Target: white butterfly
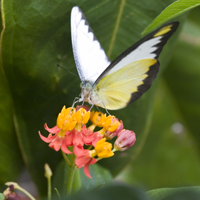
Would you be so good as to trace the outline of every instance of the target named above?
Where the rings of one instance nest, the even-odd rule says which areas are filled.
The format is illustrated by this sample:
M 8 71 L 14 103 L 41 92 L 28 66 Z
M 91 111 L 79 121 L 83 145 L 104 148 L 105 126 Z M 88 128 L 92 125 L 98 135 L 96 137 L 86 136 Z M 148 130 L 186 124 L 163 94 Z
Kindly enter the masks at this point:
M 86 101 L 93 105 L 96 105 L 111 110 L 116 110 L 125 107 L 140 97 L 151 85 L 156 76 L 159 69 L 159 65 L 158 57 L 163 47 L 172 34 L 174 33 L 178 26 L 179 22 L 174 22 L 166 24 L 148 35 L 132 46 L 125 51 L 112 62 L 110 62 L 96 37 L 95 36 L 80 8 L 76 6 L 72 8 L 71 15 L 71 33 L 73 53 L 78 73 L 81 80 L 81 96 L 77 102 Z

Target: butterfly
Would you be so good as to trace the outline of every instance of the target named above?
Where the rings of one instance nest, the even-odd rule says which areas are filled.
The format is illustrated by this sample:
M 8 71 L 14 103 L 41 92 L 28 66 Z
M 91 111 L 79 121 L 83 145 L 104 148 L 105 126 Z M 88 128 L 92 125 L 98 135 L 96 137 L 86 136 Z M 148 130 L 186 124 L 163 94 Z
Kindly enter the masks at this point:
M 157 29 L 130 47 L 120 55 L 112 62 L 110 62 L 104 51 L 89 25 L 83 13 L 79 7 L 76 6 L 72 8 L 71 15 L 71 36 L 74 58 L 78 73 L 81 80 L 81 93 L 78 102 L 85 101 L 93 105 L 110 110 L 117 110 L 125 107 L 140 97 L 150 87 L 158 72 L 160 64 L 158 58 L 164 45 L 177 28 L 179 24 L 178 21 L 169 23 Z

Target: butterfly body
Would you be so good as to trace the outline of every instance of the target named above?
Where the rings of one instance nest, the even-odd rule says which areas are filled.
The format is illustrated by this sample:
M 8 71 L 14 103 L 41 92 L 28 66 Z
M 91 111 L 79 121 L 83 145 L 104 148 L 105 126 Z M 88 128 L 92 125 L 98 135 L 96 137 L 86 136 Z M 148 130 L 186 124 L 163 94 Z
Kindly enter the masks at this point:
M 123 108 L 139 98 L 150 87 L 158 72 L 160 64 L 158 60 L 159 55 L 161 52 L 164 45 L 177 28 L 179 23 L 177 22 L 172 22 L 161 27 L 148 35 L 130 47 L 112 62 L 110 62 L 100 44 L 94 34 L 81 10 L 77 7 L 73 7 L 71 14 L 71 31 L 73 52 L 76 65 L 79 76 L 82 82 L 81 85 L 81 96 L 78 102 L 85 101 L 91 104 L 111 110 L 115 110 Z

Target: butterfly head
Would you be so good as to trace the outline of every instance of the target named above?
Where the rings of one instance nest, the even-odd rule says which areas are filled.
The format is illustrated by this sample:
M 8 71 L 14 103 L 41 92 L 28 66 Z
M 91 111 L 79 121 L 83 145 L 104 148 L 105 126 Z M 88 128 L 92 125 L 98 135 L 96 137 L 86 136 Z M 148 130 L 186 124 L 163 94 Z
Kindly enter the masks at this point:
M 93 86 L 92 82 L 88 81 L 84 81 L 80 84 L 81 90 L 81 99 L 80 97 L 79 101 L 86 101 L 90 103 L 91 103 L 90 97 L 90 93 L 91 93 L 93 87 L 92 84 Z

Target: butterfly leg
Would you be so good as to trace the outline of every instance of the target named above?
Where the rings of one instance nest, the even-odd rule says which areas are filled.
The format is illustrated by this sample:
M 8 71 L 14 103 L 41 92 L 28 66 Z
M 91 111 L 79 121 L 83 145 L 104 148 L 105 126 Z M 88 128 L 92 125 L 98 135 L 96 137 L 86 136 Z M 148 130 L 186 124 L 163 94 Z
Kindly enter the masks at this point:
M 79 102 L 80 97 L 79 99 L 79 97 L 75 97 L 74 102 L 73 100 L 72 108 L 74 108 L 74 105 L 78 102 Z
M 104 107 L 104 109 L 105 109 L 107 114 L 110 115 L 111 115 L 108 111 L 103 101 L 98 102 L 101 103 L 102 103 Z M 101 111 L 100 110 L 100 112 L 101 112 Z

